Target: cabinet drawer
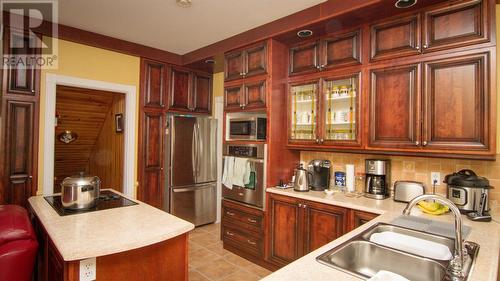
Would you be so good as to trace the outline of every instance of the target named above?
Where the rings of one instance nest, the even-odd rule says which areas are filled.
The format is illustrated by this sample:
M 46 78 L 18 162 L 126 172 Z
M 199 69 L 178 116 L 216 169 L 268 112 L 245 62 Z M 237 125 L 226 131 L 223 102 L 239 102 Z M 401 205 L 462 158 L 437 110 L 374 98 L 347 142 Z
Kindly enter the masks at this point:
M 227 206 L 223 206 L 222 219 L 223 221 L 228 222 L 235 225 L 241 226 L 244 228 L 249 229 L 258 233 L 261 233 L 263 229 L 263 216 L 261 215 L 251 214 L 243 211 L 239 209 L 232 208 Z
M 250 254 L 258 256 L 263 256 L 263 241 L 262 237 L 257 237 L 253 236 L 231 227 L 229 227 L 223 224 L 222 227 L 222 238 L 223 242 L 235 247 L 242 251 L 244 251 Z

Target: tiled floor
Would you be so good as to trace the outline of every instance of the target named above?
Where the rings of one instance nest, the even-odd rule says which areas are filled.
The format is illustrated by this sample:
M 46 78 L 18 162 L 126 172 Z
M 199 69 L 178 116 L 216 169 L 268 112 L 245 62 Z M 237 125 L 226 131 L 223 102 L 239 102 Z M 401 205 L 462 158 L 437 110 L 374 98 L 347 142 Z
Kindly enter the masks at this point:
M 220 224 L 213 224 L 197 228 L 190 233 L 189 240 L 189 281 L 251 281 L 258 280 L 271 273 L 270 271 L 232 253 L 223 249 L 220 239 Z

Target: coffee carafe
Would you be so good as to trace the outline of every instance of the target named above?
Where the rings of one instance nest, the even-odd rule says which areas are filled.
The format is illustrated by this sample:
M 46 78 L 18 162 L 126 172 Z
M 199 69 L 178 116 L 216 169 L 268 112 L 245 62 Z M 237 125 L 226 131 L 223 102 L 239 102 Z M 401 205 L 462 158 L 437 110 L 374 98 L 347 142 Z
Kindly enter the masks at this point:
M 330 180 L 330 170 L 331 162 L 328 160 L 313 160 L 308 163 L 308 168 L 311 178 L 309 184 L 311 190 L 320 191 L 324 191 L 322 190 L 328 189 Z
M 295 169 L 294 174 L 294 183 L 293 187 L 295 191 L 304 192 L 309 191 L 309 181 L 310 173 L 303 166 L 303 164 L 299 164 L 297 168 Z
M 390 164 L 389 160 L 366 159 L 365 162 L 366 182 L 365 183 L 365 197 L 376 199 L 384 199 L 389 197 L 390 173 Z

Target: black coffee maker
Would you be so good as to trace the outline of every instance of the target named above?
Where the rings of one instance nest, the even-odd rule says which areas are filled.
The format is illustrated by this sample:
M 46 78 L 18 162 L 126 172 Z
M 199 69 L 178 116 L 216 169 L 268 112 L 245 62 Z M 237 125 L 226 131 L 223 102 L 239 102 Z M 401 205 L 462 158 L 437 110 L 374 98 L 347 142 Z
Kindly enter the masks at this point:
M 365 183 L 365 197 L 376 199 L 384 199 L 389 197 L 390 173 L 390 164 L 389 160 L 366 159 L 365 162 L 366 182 Z
M 313 160 L 308 163 L 309 179 L 309 186 L 311 190 L 320 191 L 324 191 L 322 190 L 328 189 L 330 180 L 330 172 L 331 162 L 328 160 Z

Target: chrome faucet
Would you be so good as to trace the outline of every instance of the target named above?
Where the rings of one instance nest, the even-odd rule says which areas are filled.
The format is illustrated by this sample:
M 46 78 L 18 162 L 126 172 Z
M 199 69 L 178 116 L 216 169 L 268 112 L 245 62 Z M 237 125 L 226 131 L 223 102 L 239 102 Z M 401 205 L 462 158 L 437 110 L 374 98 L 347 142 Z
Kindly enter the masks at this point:
M 411 209 L 418 203 L 424 200 L 433 200 L 438 202 L 449 207 L 451 211 L 455 217 L 455 245 L 454 256 L 450 263 L 450 265 L 448 269 L 449 273 L 453 279 L 451 280 L 462 280 L 464 277 L 463 267 L 464 269 L 465 258 L 468 254 L 464 250 L 464 246 L 462 238 L 462 221 L 461 214 L 459 210 L 456 205 L 446 198 L 439 195 L 431 194 L 426 194 L 417 197 L 412 200 L 408 203 L 406 207 L 403 211 L 403 215 L 410 215 Z

